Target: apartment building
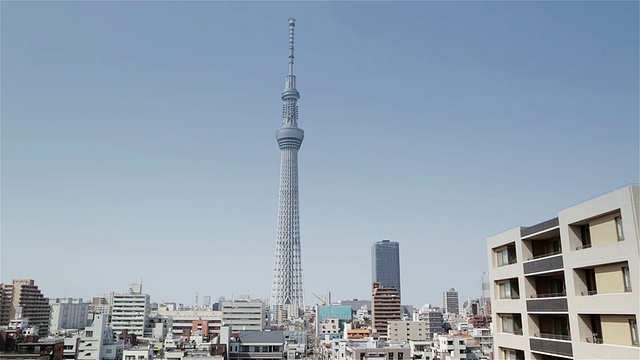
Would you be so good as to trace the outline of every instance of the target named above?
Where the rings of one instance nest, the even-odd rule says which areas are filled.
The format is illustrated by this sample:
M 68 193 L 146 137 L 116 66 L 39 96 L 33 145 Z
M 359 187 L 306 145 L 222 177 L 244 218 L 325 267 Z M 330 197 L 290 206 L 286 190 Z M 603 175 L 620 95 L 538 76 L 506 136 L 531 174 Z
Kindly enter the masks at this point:
M 23 279 L 19 280 L 13 280 L 11 284 L 0 284 L 0 326 L 8 326 L 21 307 L 21 317 L 28 320 L 29 325 L 37 327 L 39 336 L 44 337 L 48 335 L 49 331 L 50 315 L 51 311 L 48 298 L 45 298 L 32 279 Z
M 215 337 L 220 333 L 223 320 L 223 315 L 222 311 L 204 310 L 187 310 L 183 311 L 175 310 L 167 310 L 173 307 L 159 307 L 157 311 L 157 316 L 166 318 L 170 320 L 172 332 L 171 336 L 178 338 L 184 338 L 188 339 L 190 335 L 200 330 L 204 336 L 211 339 Z
M 458 334 L 447 335 L 443 334 L 437 336 L 431 348 L 434 360 L 435 359 L 462 360 L 467 358 L 467 342 L 470 340 L 474 340 L 471 335 Z
M 389 321 L 387 329 L 388 339 L 390 343 L 405 343 L 410 340 L 419 341 L 428 339 L 426 323 L 423 321 Z
M 115 341 L 113 329 L 108 324 L 108 315 L 104 314 L 97 314 L 90 326 L 86 327 L 80 338 L 78 349 L 78 359 L 89 360 L 119 360 L 123 359 L 124 341 Z
M 51 307 L 50 330 L 49 328 L 50 333 L 54 334 L 62 330 L 69 329 L 83 329 L 90 323 L 88 315 L 91 303 L 87 302 L 83 302 L 83 299 L 74 299 L 68 298 L 62 299 L 56 298 L 49 301 Z
M 114 294 L 112 302 L 112 309 L 111 326 L 118 337 L 124 329 L 131 334 L 135 334 L 138 338 L 145 337 L 145 331 L 148 327 L 148 320 L 150 312 L 150 298 L 148 294 L 142 294 L 142 284 L 132 284 L 128 293 Z
M 375 282 L 373 283 L 372 306 L 372 327 L 380 337 L 387 337 L 387 326 L 389 321 L 398 321 L 402 319 L 401 301 L 397 289 L 390 287 L 382 287 L 379 283 Z
M 417 311 L 414 311 L 413 318 L 414 321 L 421 321 L 425 322 L 426 326 L 426 338 L 430 340 L 434 339 L 434 336 L 440 334 L 444 332 L 444 325 L 443 314 L 440 308 L 436 307 L 432 307 L 428 304 Z
M 241 300 L 227 301 L 220 302 L 220 308 L 222 312 L 223 323 L 231 328 L 231 331 L 250 330 L 264 330 L 266 321 L 265 310 L 265 304 L 260 301 L 254 301 L 246 299 L 239 299 Z
M 640 359 L 637 321 L 640 316 L 640 265 L 639 240 L 640 186 L 627 186 L 560 211 L 557 217 L 532 226 L 511 229 L 488 239 L 488 248 L 494 333 L 494 353 L 496 359 Z
M 239 331 L 230 333 L 229 346 L 229 360 L 257 359 L 262 360 L 280 360 L 284 358 L 285 348 L 285 339 L 283 331 Z
M 459 300 L 458 293 L 453 287 L 448 291 L 443 292 L 443 308 L 445 314 L 460 314 L 459 305 Z

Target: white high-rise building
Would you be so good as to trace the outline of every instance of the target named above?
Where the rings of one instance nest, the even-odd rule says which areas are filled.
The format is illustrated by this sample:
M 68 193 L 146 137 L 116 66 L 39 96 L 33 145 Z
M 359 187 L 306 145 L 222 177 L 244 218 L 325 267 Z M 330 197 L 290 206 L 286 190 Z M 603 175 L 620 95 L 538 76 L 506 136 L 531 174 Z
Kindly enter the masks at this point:
M 296 78 L 293 72 L 294 48 L 294 35 L 295 19 L 289 19 L 289 72 L 286 78 L 285 89 L 282 94 L 283 106 L 283 126 L 276 131 L 276 137 L 281 153 L 281 164 L 276 247 L 271 299 L 271 314 L 274 319 L 292 318 L 300 316 L 304 309 L 304 300 L 302 270 L 299 217 L 298 176 L 298 152 L 304 137 L 304 131 L 297 126 L 298 114 L 297 100 L 301 97 L 296 88 Z
M 147 327 L 148 318 L 150 313 L 150 296 L 142 293 L 142 284 L 132 284 L 128 293 L 118 294 L 113 294 L 111 326 L 118 337 L 122 331 L 126 329 L 128 333 L 132 333 L 139 337 L 145 336 L 145 330 Z
M 556 217 L 532 226 L 515 228 L 488 238 L 488 251 L 494 333 L 494 353 L 496 359 L 640 359 L 638 320 L 640 316 L 640 246 L 639 238 L 640 186 L 627 186 L 560 211 Z
M 66 298 L 62 299 L 56 298 L 49 301 L 51 308 L 50 333 L 54 334 L 61 330 L 70 329 L 83 329 L 90 323 L 88 315 L 91 303 L 87 302 L 83 302 L 83 298 L 77 299 Z

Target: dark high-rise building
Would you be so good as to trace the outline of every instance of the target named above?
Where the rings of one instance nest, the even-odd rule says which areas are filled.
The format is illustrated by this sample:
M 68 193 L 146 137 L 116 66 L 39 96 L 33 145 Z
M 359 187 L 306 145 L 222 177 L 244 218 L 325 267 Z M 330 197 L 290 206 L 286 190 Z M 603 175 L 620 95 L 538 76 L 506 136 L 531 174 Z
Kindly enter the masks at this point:
M 459 314 L 459 307 L 458 292 L 452 287 L 450 290 L 443 293 L 443 301 L 444 313 L 455 314 Z
M 371 260 L 372 268 L 372 282 L 376 282 L 385 287 L 394 287 L 401 296 L 400 279 L 400 269 L 399 248 L 399 244 L 400 243 L 388 240 L 383 240 L 375 243 L 372 247 L 372 256 Z

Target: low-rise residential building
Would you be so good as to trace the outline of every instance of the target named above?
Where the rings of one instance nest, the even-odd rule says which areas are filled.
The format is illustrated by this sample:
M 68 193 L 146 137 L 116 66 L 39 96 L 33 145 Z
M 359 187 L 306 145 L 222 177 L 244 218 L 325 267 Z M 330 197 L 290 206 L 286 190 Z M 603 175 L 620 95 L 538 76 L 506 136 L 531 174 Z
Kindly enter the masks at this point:
M 321 323 L 320 324 L 320 335 L 323 336 L 329 334 L 337 334 L 341 333 L 340 323 L 340 319 L 334 318 L 327 318 Z
M 435 340 L 429 339 L 427 340 L 418 340 L 420 341 L 410 340 L 408 341 L 409 345 L 411 360 L 433 360 L 432 351 L 432 347 Z
M 113 329 L 108 324 L 107 314 L 96 314 L 93 323 L 84 330 L 81 334 L 78 354 L 78 358 L 84 360 L 118 360 L 122 359 L 124 347 L 124 342 L 115 340 Z
M 432 347 L 432 351 L 433 357 L 442 360 L 448 359 L 455 360 L 459 360 L 466 359 L 467 355 L 467 340 L 474 338 L 470 335 L 462 334 L 441 334 L 443 335 L 438 335 Z
M 80 337 L 78 335 L 71 337 L 64 337 L 64 345 L 63 358 L 66 360 L 78 359 L 79 347 L 80 341 Z
M 161 306 L 154 315 L 170 319 L 171 327 L 171 332 L 173 337 L 181 337 L 188 340 L 192 333 L 199 330 L 210 339 L 215 338 L 219 334 L 223 321 L 223 316 L 222 311 L 204 310 L 187 310 L 183 311 L 175 310 L 169 310 L 165 307 Z
M 284 358 L 285 344 L 284 331 L 238 331 L 230 333 L 229 348 L 229 360 L 243 360 L 248 359 L 271 360 L 280 360 Z
M 123 360 L 152 360 L 154 359 L 152 347 L 148 345 L 146 346 L 142 346 L 132 347 L 124 349 L 123 354 Z
M 391 343 L 405 343 L 411 340 L 419 341 L 420 340 L 427 340 L 426 323 L 422 321 L 389 321 L 387 331 L 388 341 Z

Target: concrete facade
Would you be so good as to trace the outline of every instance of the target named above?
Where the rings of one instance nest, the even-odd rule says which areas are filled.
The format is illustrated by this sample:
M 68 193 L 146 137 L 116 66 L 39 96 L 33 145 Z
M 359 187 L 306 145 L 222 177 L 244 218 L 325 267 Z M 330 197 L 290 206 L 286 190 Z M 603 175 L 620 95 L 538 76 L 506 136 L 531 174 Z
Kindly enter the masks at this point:
M 90 323 L 88 316 L 91 303 L 85 302 L 81 299 L 73 299 L 69 298 L 63 299 L 56 298 L 49 301 L 51 308 L 50 328 L 49 332 L 53 334 L 66 329 L 83 329 Z
M 237 300 L 233 301 L 229 301 L 221 302 L 220 305 L 224 325 L 229 326 L 231 331 L 250 330 L 264 330 L 266 321 L 265 312 L 265 304 L 259 301 L 243 300 Z
M 150 312 L 150 296 L 142 293 L 142 284 L 133 284 L 128 293 L 114 294 L 113 296 L 111 326 L 118 337 L 122 331 L 126 330 L 140 338 L 151 334 L 144 334 L 147 328 L 148 319 Z
M 426 323 L 422 321 L 389 321 L 387 331 L 388 341 L 391 343 L 405 343 L 411 340 L 417 341 L 428 340 L 427 333 Z
M 640 247 L 638 237 L 639 230 L 640 186 L 627 186 L 558 212 L 558 217 L 529 227 L 517 227 L 487 239 L 493 313 L 495 359 L 541 359 L 549 357 L 584 359 L 640 359 L 637 322 L 640 315 Z
M 124 344 L 122 341 L 115 341 L 113 329 L 108 324 L 107 315 L 103 314 L 96 315 L 92 324 L 85 328 L 84 332 L 81 334 L 78 353 L 78 358 L 84 360 L 114 360 L 123 358 Z

